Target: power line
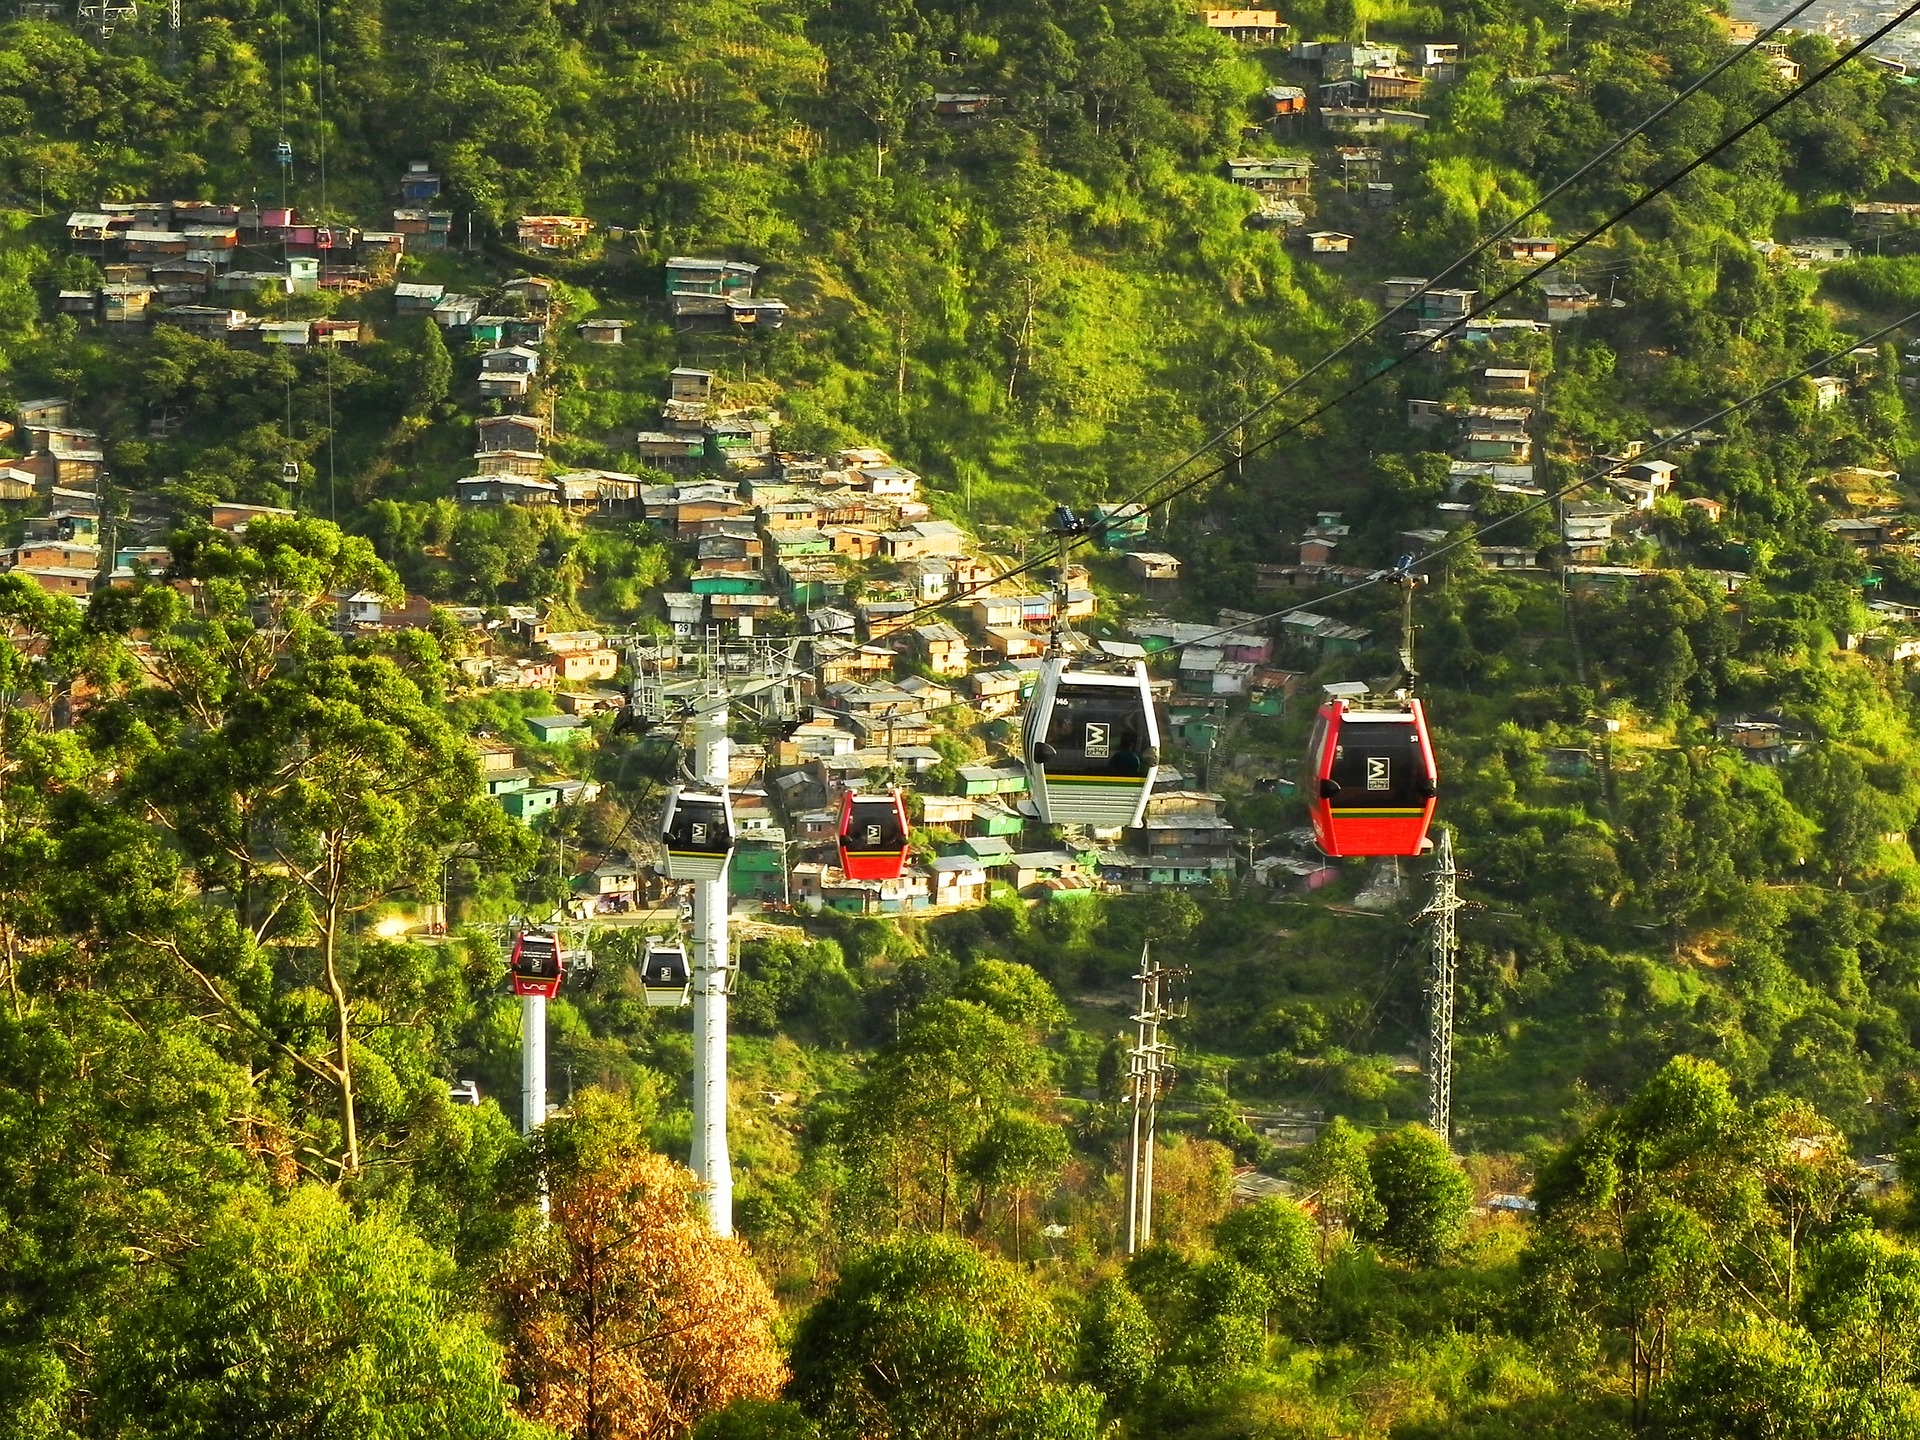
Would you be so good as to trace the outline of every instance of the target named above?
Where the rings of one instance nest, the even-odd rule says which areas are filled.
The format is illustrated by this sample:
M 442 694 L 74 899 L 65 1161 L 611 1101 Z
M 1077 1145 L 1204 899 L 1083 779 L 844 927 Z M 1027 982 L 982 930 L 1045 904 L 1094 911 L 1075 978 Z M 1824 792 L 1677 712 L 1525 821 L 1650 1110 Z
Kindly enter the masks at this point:
M 1920 0 L 1915 0 L 1891 20 L 1698 155 L 1561 250 L 1555 259 L 1532 268 L 1489 298 L 1473 306 L 1451 329 L 1462 328 L 1466 321 L 1483 314 L 1650 203 L 1835 73 L 1838 69 L 1920 11 Z M 1377 367 L 1370 367 L 1362 378 L 1298 418 L 1284 424 L 1232 459 L 1236 462 L 1270 447 L 1316 420 L 1395 369 L 1439 344 L 1447 331 L 1428 336 Z M 1153 509 L 1225 473 L 1230 462 L 1221 462 L 1146 504 Z
M 1482 315 L 1609 231 L 1807 93 L 1920 11 L 1920 0 L 1915 0 L 1892 19 L 1660 182 L 1561 249 L 1554 259 L 1531 268 L 1487 299 L 1474 306 L 1448 329 L 1463 328 L 1465 321 Z M 1218 463 L 1154 499 L 1146 498 L 1153 488 L 1253 418 L 1271 408 L 1302 381 L 1360 343 L 1407 303 L 1403 303 L 1322 359 L 1289 386 L 1230 425 L 1170 469 L 1116 503 L 1116 508 L 1138 503 L 1151 511 L 1225 473 L 1231 462 Z M 1235 463 L 1270 447 L 1331 411 L 1388 373 L 1437 345 L 1447 332 L 1422 339 L 1300 417 L 1279 427 L 1233 458 Z M 1671 101 L 1542 198 L 1542 205 L 1661 117 L 1806 8 L 1804 3 Z M 1043 567 L 1049 556 L 1024 562 L 991 581 L 983 581 L 936 601 L 928 601 L 895 619 L 894 634 L 917 614 L 940 608 L 994 585 Z M 1447 275 L 1511 231 L 1512 222 L 1441 273 Z M 1538 204 L 1519 218 L 1523 221 L 1538 210 Z M 1082 543 L 1085 537 L 1073 537 L 1068 547 Z
M 1814 359 L 1788 375 L 1668 435 L 1657 438 L 1642 450 L 1641 455 L 1655 454 L 1761 402 L 1790 385 L 1843 358 L 1854 349 L 1874 344 L 1900 329 L 1920 322 L 1920 310 L 1916 310 L 1840 349 Z M 1417 557 L 1413 564 L 1426 564 L 1476 541 L 1480 536 L 1548 506 L 1574 492 L 1604 480 L 1636 461 L 1621 459 L 1560 486 L 1507 515 L 1495 518 L 1463 535 Z M 1325 597 L 1226 626 L 1218 627 L 1181 643 L 1183 648 L 1296 614 L 1324 601 Z M 1340 592 L 1348 594 L 1387 582 L 1396 572 L 1382 569 Z
M 1375 335 L 1393 319 L 1463 269 L 1492 246 L 1517 233 L 1527 221 L 1545 212 L 1547 206 L 1714 80 L 1751 54 L 1809 8 L 1815 0 L 1805 0 L 1723 59 L 1549 189 L 1516 217 L 1493 231 L 1377 318 L 1373 323 L 1321 357 L 1266 400 L 1242 414 L 1119 503 L 1125 505 L 1150 492 L 1273 407 L 1315 375 Z M 1565 257 L 1559 256 L 1523 278 L 1521 284 Z

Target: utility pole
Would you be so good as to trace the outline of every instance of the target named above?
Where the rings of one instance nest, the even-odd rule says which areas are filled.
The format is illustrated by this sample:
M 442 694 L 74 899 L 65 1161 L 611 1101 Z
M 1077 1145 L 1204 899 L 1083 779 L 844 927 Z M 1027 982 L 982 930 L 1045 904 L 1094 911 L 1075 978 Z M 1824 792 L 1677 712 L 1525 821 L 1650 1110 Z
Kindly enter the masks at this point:
M 1125 1232 L 1126 1254 L 1134 1255 L 1151 1243 L 1154 1156 L 1158 1099 L 1174 1082 L 1173 1047 L 1161 1039 L 1160 1024 L 1184 1014 L 1170 1005 L 1167 992 L 1171 982 L 1187 972 L 1163 968 L 1152 958 L 1149 941 L 1143 944 L 1140 970 L 1134 977 L 1139 984 L 1135 1045 L 1129 1049 L 1128 1092 L 1132 1110 L 1126 1195 L 1127 1212 Z
M 732 1182 L 727 1132 L 727 1000 L 730 977 L 728 863 L 716 880 L 695 882 L 692 1017 L 694 1035 L 692 1169 L 704 1181 L 707 1215 L 715 1233 L 725 1237 L 732 1234 Z M 695 775 L 718 793 L 729 783 L 728 710 L 723 693 L 722 704 L 701 714 L 695 726 Z
M 1456 916 L 1464 902 L 1459 899 L 1450 828 L 1437 828 L 1433 897 L 1419 918 L 1429 919 L 1428 1031 L 1426 1063 L 1428 1086 L 1428 1126 L 1451 1148 L 1451 1093 L 1457 939 Z

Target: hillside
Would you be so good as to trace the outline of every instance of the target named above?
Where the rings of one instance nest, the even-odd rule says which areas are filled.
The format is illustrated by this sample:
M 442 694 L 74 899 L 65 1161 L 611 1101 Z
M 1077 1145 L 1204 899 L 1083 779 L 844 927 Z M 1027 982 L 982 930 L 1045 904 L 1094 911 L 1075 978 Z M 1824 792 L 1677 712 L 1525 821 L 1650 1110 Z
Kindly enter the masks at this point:
M 1693 1 L 1300 4 L 1206 15 L 1168 0 L 929 7 L 908 0 L 440 5 L 193 0 L 167 9 L 25 7 L 0 26 L 0 613 L 0 1440 L 226 1436 L 1172 1437 L 1907 1434 L 1920 1410 L 1910 1186 L 1920 1079 L 1919 503 L 1908 397 L 1920 382 L 1920 88 L 1856 60 L 1620 222 L 1614 216 L 1839 54 L 1817 33 L 1757 47 L 1460 268 L 1447 269 L 1752 37 Z M 1397 684 L 1399 556 L 1417 576 L 1412 644 L 1461 878 L 1451 1133 L 1428 1130 L 1428 858 L 1328 859 L 1306 828 L 1304 752 L 1323 684 Z M 649 947 L 690 942 L 692 892 L 658 843 L 665 794 L 696 762 L 692 721 L 658 696 L 748 640 L 796 657 L 791 704 L 734 708 L 730 1116 L 736 1241 L 709 1228 L 695 1116 L 696 1040 Z M 1160 780 L 1134 828 L 1044 824 L 1016 736 L 1048 635 L 1050 514 L 1099 517 L 1061 586 L 1079 636 L 1148 665 L 1161 717 Z M 1126 1253 L 1134 976 L 1146 954 L 1179 972 L 1155 1162 L 1155 1244 Z M 550 916 L 577 957 L 545 1016 L 551 1118 L 521 1134 L 522 1007 L 504 973 L 516 933 Z M 859 880 L 836 844 L 842 794 L 894 788 L 911 814 L 899 875 Z

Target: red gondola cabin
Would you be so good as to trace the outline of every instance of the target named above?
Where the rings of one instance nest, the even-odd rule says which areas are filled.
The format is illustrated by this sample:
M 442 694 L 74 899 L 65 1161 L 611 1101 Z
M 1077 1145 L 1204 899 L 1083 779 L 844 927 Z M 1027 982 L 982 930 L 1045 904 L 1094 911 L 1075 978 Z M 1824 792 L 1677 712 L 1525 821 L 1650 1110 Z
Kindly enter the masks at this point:
M 1346 698 L 1332 698 L 1321 706 L 1309 746 L 1305 771 L 1305 788 L 1319 845 L 1330 856 L 1412 856 L 1424 853 L 1436 807 L 1437 775 L 1423 708 L 1417 699 L 1354 707 Z
M 841 869 L 849 880 L 893 880 L 901 876 L 909 850 L 909 823 L 904 801 L 898 788 L 868 795 L 849 792 L 843 799 L 839 830 Z
M 564 977 L 565 963 L 561 941 L 557 931 L 535 929 L 520 932 L 516 937 L 510 964 L 513 993 L 517 996 L 537 996 L 550 999 L 555 997 Z

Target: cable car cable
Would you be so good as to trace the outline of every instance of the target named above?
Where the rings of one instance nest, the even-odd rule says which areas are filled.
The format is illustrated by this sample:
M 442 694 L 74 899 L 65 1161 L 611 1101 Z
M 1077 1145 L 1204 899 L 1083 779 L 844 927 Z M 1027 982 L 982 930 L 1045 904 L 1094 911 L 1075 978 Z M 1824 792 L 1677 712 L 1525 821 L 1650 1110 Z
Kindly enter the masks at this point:
M 1134 497 L 1116 502 L 1123 507 L 1174 476 L 1302 386 L 1310 378 L 1375 335 L 1392 320 L 1448 280 L 1492 246 L 1516 234 L 1527 221 L 1545 212 L 1547 206 L 1735 65 L 1744 60 L 1812 6 L 1814 0 L 1804 0 L 1735 50 L 1560 180 L 1512 220 L 1495 229 L 1363 329 L 1315 361 L 1266 400 L 1240 415 L 1134 493 Z M 1565 256 L 1558 254 L 1543 269 L 1558 263 Z
M 1450 329 L 1459 329 L 1470 319 L 1483 314 L 1647 205 L 1837 72 L 1920 11 L 1920 0 L 1914 0 L 1881 26 L 1675 171 L 1580 236 L 1549 262 L 1531 268 L 1488 299 L 1475 306 Z M 1188 479 L 1157 498 L 1142 501 L 1143 487 L 1115 504 L 1121 506 L 1138 503 L 1150 511 L 1224 474 L 1231 465 L 1278 443 L 1372 385 L 1377 379 L 1429 350 L 1446 335 L 1443 331 L 1400 353 L 1296 419 L 1287 422 L 1235 456 Z M 923 602 L 893 619 L 883 636 L 898 634 L 917 615 L 946 607 L 990 587 L 1057 562 L 1051 552 L 1026 561 L 989 581 L 981 581 L 942 598 Z M 1085 533 L 1062 542 L 1067 549 L 1087 538 Z M 1260 408 L 1265 409 L 1278 400 L 1278 395 Z M 768 681 L 761 689 L 785 682 Z M 701 712 L 697 701 L 692 713 Z
M 1920 11 L 1920 0 L 1914 0 L 1887 22 L 1811 76 L 1806 78 L 1696 157 L 1603 220 L 1560 251 L 1553 260 L 1530 269 L 1489 298 L 1477 304 L 1448 330 L 1462 329 L 1466 320 L 1481 316 L 1644 207 L 1810 91 Z M 1395 369 L 1429 350 L 1446 336 L 1444 332 L 1402 352 L 1297 419 L 1288 422 L 1228 461 L 1209 468 L 1155 499 L 1144 497 L 1169 474 L 1175 473 L 1224 436 L 1240 428 L 1240 420 L 1163 475 L 1114 502 L 1117 508 L 1138 503 L 1150 511 L 1225 473 L 1230 464 L 1260 452 L 1316 420 Z M 917 615 L 939 609 L 988 588 L 1054 563 L 1051 552 L 1020 564 L 990 581 L 979 582 L 942 598 L 922 603 L 894 618 L 887 634 L 895 634 Z M 1377 323 L 1333 354 L 1342 353 L 1379 328 Z M 1247 415 L 1262 414 L 1282 397 L 1277 395 Z M 1067 541 L 1070 548 L 1086 539 L 1084 534 Z M 1311 368 L 1316 371 L 1333 358 L 1332 354 Z M 1641 124 L 1651 123 L 1662 111 Z
M 1919 309 L 1839 349 L 1809 362 L 1788 375 L 1646 446 L 1641 455 L 1653 454 L 1757 404 L 1790 385 L 1839 360 L 1863 345 L 1873 344 L 1907 325 L 1920 324 Z M 1601 481 L 1637 460 L 1621 460 L 1564 484 L 1515 511 L 1477 527 L 1471 535 L 1464 535 L 1414 558 L 1414 565 L 1427 563 L 1476 542 L 1478 537 L 1547 506 L 1571 493 Z M 1182 649 L 1305 611 L 1326 601 L 1323 597 L 1227 626 L 1218 627 L 1181 642 L 1171 648 Z M 1338 593 L 1346 595 L 1390 581 L 1397 571 L 1390 569 L 1377 572 Z
M 1650 203 L 1834 74 L 1843 65 L 1866 51 L 1870 46 L 1920 12 L 1920 0 L 1914 0 L 1892 19 L 1701 153 L 1562 249 L 1555 259 L 1532 268 L 1471 310 L 1449 330 L 1463 328 L 1466 321 L 1486 312 Z M 1442 331 L 1392 357 L 1305 414 L 1280 426 L 1239 454 L 1208 469 L 1144 505 L 1152 510 L 1226 472 L 1232 465 L 1271 446 L 1308 425 L 1393 370 L 1433 348 L 1448 332 Z M 1133 504 L 1142 492 L 1138 492 L 1118 504 Z

